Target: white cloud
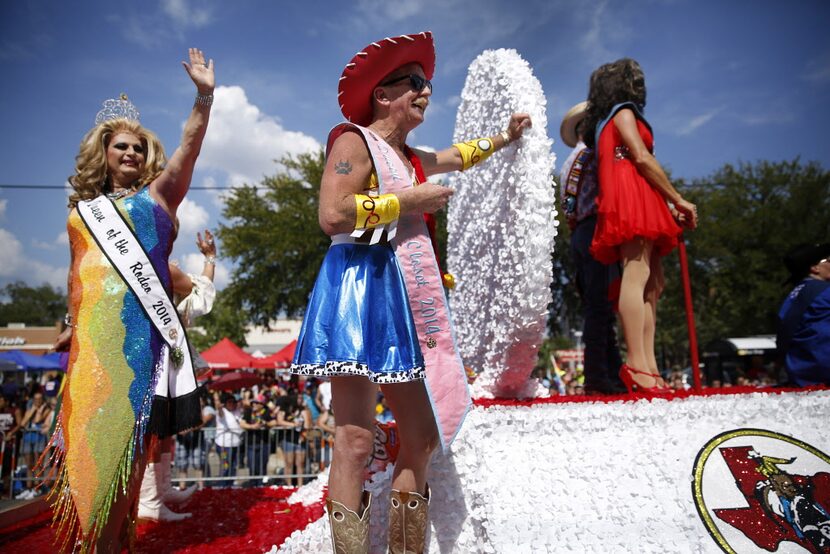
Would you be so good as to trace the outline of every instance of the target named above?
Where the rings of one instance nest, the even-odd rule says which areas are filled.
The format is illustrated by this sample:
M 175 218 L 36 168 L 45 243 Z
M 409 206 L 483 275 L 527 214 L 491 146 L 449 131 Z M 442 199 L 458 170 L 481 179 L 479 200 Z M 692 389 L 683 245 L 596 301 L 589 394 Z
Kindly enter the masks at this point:
M 4 229 L 0 228 L 0 276 L 6 276 L 14 273 L 22 262 L 23 256 L 23 250 L 22 245 L 12 233 Z
M 32 237 L 31 241 L 31 245 L 35 248 L 43 250 L 52 250 L 56 248 L 55 244 L 39 240 Z
M 201 205 L 186 197 L 177 209 L 177 216 L 179 220 L 179 226 L 178 237 L 188 240 L 193 239 L 195 242 L 195 237 L 196 233 L 205 229 L 207 225 L 209 218 L 208 212 Z
M 106 18 L 109 24 L 121 29 L 121 33 L 125 40 L 134 44 L 147 50 L 152 50 L 162 44 L 166 44 L 170 38 L 176 34 L 169 26 L 161 23 L 157 17 L 136 14 L 125 18 L 121 15 L 113 15 Z
M 786 109 L 779 111 L 772 110 L 768 112 L 757 112 L 748 114 L 740 115 L 739 119 L 744 123 L 751 126 L 757 126 L 773 124 L 785 124 L 792 123 L 796 119 L 794 114 Z
M 694 117 L 685 124 L 681 124 L 676 133 L 677 135 L 682 136 L 689 135 L 708 122 L 722 110 L 720 108 L 716 108 L 698 116 Z
M 183 256 L 180 266 L 183 271 L 190 274 L 201 274 L 204 267 L 204 256 L 196 253 L 193 253 Z M 217 260 L 215 271 L 214 282 L 217 289 L 223 289 L 230 282 L 230 273 L 227 267 L 221 261 Z
M 830 80 L 830 53 L 824 53 L 818 57 L 807 62 L 803 78 L 808 81 L 820 83 Z
M 0 281 L 5 282 L 20 280 L 32 286 L 38 286 L 43 283 L 66 290 L 67 267 L 57 267 L 33 260 L 25 254 L 23 246 L 14 234 L 0 227 Z
M 577 44 L 583 53 L 583 57 L 594 67 L 599 64 L 610 62 L 622 56 L 626 51 L 625 45 L 629 43 L 635 28 L 632 24 L 631 19 L 632 10 L 619 3 L 612 3 L 604 0 L 589 9 L 582 11 L 577 7 L 575 14 L 577 18 L 576 26 L 582 21 L 585 31 Z
M 162 0 L 162 9 L 172 20 L 178 26 L 184 28 L 199 28 L 208 25 L 212 20 L 212 13 L 211 9 L 203 4 L 203 7 L 195 7 L 193 2 L 186 0 Z
M 221 210 L 224 208 L 226 198 L 233 192 L 229 190 L 208 190 L 207 193 L 212 200 L 213 205 Z M 201 184 L 202 187 L 211 188 L 219 186 L 216 180 L 213 176 L 207 176 L 202 179 Z
M 603 32 L 603 25 L 604 17 L 607 5 L 607 1 L 603 1 L 587 12 L 590 19 L 583 35 L 579 42 L 580 47 L 588 56 L 593 61 L 609 60 L 612 56 L 611 52 L 605 45 L 605 35 Z
M 263 113 L 257 106 L 249 102 L 244 89 L 238 86 L 220 86 L 215 89 L 210 128 L 204 140 L 198 164 L 200 168 L 215 169 L 226 173 L 228 184 L 235 186 L 247 183 L 253 185 L 259 183 L 263 176 L 275 172 L 275 161 L 287 154 L 296 154 L 316 151 L 322 146 L 313 138 L 300 132 L 286 130 L 276 118 Z
M 8 200 L 6 199 L 0 199 L 0 219 L 5 217 Z
M 425 10 L 430 10 L 429 2 L 410 0 L 406 2 L 396 2 L 392 3 L 379 0 L 360 0 L 358 3 L 358 11 L 368 14 L 373 14 L 381 17 L 383 20 L 393 22 L 400 22 L 414 16 L 424 13 Z
M 145 5 L 127 14 L 123 13 L 123 7 L 118 13 L 107 16 L 107 20 L 121 30 L 123 37 L 128 41 L 149 50 L 163 48 L 171 39 L 180 42 L 185 41 L 185 32 L 189 29 L 197 29 L 205 27 L 213 22 L 213 10 L 206 2 L 190 0 L 162 0 L 160 11 L 146 9 Z
M 35 33 L 29 35 L 20 42 L 5 40 L 0 43 L 0 60 L 5 61 L 17 62 L 35 60 L 45 50 L 51 47 L 55 43 L 50 35 L 43 33 Z
M 514 5 L 500 0 L 482 0 L 476 3 L 474 9 L 466 0 L 412 0 L 405 2 L 384 2 L 380 0 L 360 0 L 346 24 L 351 28 L 362 31 L 370 31 L 374 38 L 381 38 L 380 32 L 391 33 L 404 31 L 412 33 L 430 29 L 434 34 L 440 58 L 435 70 L 441 75 L 452 75 L 460 71 L 465 71 L 471 60 L 485 48 L 501 47 L 517 33 L 527 33 L 529 28 L 550 23 L 550 6 L 558 3 L 539 0 L 521 2 L 521 9 L 516 9 Z M 441 50 L 441 38 L 451 32 L 457 47 L 451 51 Z M 529 24 L 522 12 L 534 12 L 534 20 Z M 430 26 L 424 27 L 424 14 L 429 14 Z
M 62 231 L 64 232 L 59 233 L 54 242 L 58 245 L 63 245 L 67 246 L 69 245 L 69 241 L 68 232 L 66 231 Z

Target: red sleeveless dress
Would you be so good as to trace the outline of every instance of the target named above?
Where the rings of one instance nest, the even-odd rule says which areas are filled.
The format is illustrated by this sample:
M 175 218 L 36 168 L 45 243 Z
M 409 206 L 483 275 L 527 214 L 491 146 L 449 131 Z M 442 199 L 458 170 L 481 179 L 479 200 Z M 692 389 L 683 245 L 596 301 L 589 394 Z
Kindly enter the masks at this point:
M 654 242 L 653 252 L 658 256 L 664 256 L 676 247 L 682 230 L 672 216 L 662 195 L 645 180 L 630 159 L 630 155 L 612 118 L 602 130 L 597 144 L 598 162 L 599 193 L 597 198 L 598 212 L 597 224 L 590 251 L 595 260 L 608 264 L 620 261 L 619 246 L 638 236 Z M 646 147 L 653 153 L 653 136 L 648 125 L 638 117 L 637 124 L 640 135 Z

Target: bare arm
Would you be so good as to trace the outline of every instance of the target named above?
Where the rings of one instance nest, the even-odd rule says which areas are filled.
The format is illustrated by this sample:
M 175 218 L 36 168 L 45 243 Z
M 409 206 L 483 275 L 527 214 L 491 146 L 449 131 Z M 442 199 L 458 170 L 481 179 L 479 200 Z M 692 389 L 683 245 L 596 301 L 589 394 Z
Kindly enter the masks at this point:
M 638 130 L 634 113 L 629 109 L 622 109 L 613 118 L 614 123 L 620 133 L 623 143 L 628 149 L 633 163 L 643 178 L 667 200 L 675 205 L 678 211 L 688 219 L 688 226 L 694 229 L 697 225 L 697 213 L 695 205 L 683 199 L 681 195 L 673 186 L 659 163 L 644 144 Z
M 313 425 L 313 422 L 310 410 L 307 407 L 303 409 L 304 413 L 303 424 L 303 429 L 307 430 L 311 429 Z
M 372 165 L 367 148 L 361 137 L 356 132 L 346 132 L 336 139 L 327 160 L 321 183 L 320 202 L 318 217 L 321 228 L 328 235 L 352 232 L 355 228 L 356 212 L 355 195 L 363 192 L 367 185 L 372 171 Z M 432 213 L 444 207 L 453 193 L 452 189 L 429 183 L 425 183 L 396 193 L 400 206 L 400 213 Z
M 48 436 L 50 431 L 50 426 L 51 420 L 54 415 L 54 411 L 50 408 L 48 408 L 41 417 L 40 424 L 45 424 L 41 429 L 41 433 Z
M 286 419 L 285 417 L 285 413 L 282 409 L 278 409 L 277 414 L 275 427 L 292 429 L 295 428 L 295 423 Z
M 14 413 L 14 423 L 13 427 L 9 430 L 5 436 L 5 440 L 9 440 L 10 438 L 14 437 L 17 432 L 21 429 L 23 417 L 21 409 L 15 406 Z
M 183 298 L 189 295 L 192 291 L 193 283 L 189 276 L 179 268 L 172 264 L 168 264 L 171 277 L 173 291 L 175 295 Z
M 413 149 L 421 160 L 425 175 L 429 177 L 433 175 L 453 171 L 460 171 L 462 167 L 462 155 L 456 147 L 452 146 L 446 149 L 435 152 L 429 152 Z M 525 129 L 532 125 L 529 115 L 525 113 L 513 113 L 506 130 L 511 142 L 517 140 L 521 137 Z M 489 137 L 496 151 L 507 145 L 501 133 Z
M 184 127 L 181 143 L 169 160 L 163 172 L 151 185 L 151 194 L 173 216 L 188 190 L 196 160 L 199 154 L 208 123 L 211 106 L 196 102 Z M 206 63 L 202 50 L 191 48 L 189 52 L 190 64 L 182 62 L 184 67 L 197 89 L 198 94 L 202 96 L 212 96 L 215 84 L 213 59 Z
M 244 417 L 239 419 L 239 424 L 242 429 L 249 430 L 255 430 L 260 429 L 260 424 L 256 423 L 250 423 L 246 421 Z
M 33 406 L 27 410 L 20 423 L 19 427 L 24 428 L 28 426 L 31 423 L 36 411 L 36 407 Z
M 68 351 L 70 347 L 74 329 L 74 320 L 60 333 L 52 347 L 51 351 L 57 352 Z M 74 261 L 74 251 L 70 248 L 70 263 L 67 275 L 67 313 L 69 313 L 69 305 L 71 304 L 73 267 Z

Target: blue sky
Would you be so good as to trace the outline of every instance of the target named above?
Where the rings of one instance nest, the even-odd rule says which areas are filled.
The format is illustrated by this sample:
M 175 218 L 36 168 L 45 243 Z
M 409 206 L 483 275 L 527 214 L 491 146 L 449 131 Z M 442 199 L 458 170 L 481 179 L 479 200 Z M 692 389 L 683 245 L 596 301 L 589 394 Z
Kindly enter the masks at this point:
M 425 123 L 410 136 L 410 144 L 442 148 L 451 140 L 457 106 L 469 63 L 486 48 L 514 48 L 530 63 L 547 96 L 548 131 L 558 160 L 564 160 L 568 151 L 557 134 L 563 112 L 586 96 L 588 76 L 599 65 L 626 55 L 639 60 L 644 69 L 648 88 L 647 116 L 655 129 L 657 158 L 679 178 L 704 177 L 727 162 L 801 159 L 830 167 L 830 149 L 823 128 L 830 128 L 830 2 L 728 1 L 674 0 L 567 1 L 435 0 L 332 2 L 151 0 L 143 3 L 30 1 L 0 2 L 0 184 L 62 185 L 71 174 L 81 137 L 91 126 L 102 101 L 125 91 L 141 112 L 142 123 L 160 136 L 170 155 L 178 143 L 181 128 L 192 103 L 193 87 L 181 66 L 189 46 L 197 46 L 215 60 L 218 87 L 211 124 L 192 185 L 230 185 L 255 182 L 277 169 L 273 161 L 286 153 L 313 149 L 325 140 L 328 129 L 341 119 L 336 100 L 337 80 L 345 63 L 363 46 L 382 37 L 431 30 L 436 37 L 437 65 L 432 102 Z M 0 286 L 14 280 L 64 287 L 69 258 L 65 232 L 66 194 L 61 190 L 0 189 Z M 179 213 L 183 228 L 173 256 L 187 269 L 198 271 L 201 266 L 194 242 L 196 229 L 216 226 L 221 217 L 221 197 L 215 192 L 192 191 Z M 227 282 L 230 267 L 225 260 L 218 268 L 220 286 Z M 504 122 L 493 122 L 494 133 Z

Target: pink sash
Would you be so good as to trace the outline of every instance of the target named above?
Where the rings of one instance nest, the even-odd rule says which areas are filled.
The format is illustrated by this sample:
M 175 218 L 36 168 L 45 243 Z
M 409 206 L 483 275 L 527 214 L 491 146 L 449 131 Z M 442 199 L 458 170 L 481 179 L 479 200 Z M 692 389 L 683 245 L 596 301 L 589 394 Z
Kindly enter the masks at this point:
M 445 451 L 458 432 L 471 404 L 465 369 L 456 347 L 455 335 L 439 269 L 428 231 L 421 213 L 401 215 L 397 223 L 397 231 L 391 240 L 400 269 L 403 275 L 425 365 L 426 387 L 439 431 L 442 447 Z M 386 142 L 369 129 L 349 123 L 342 123 L 331 130 L 328 141 L 327 154 L 335 140 L 349 127 L 359 130 L 364 137 L 376 171 L 380 194 L 392 193 L 414 186 L 409 172 L 398 156 Z

